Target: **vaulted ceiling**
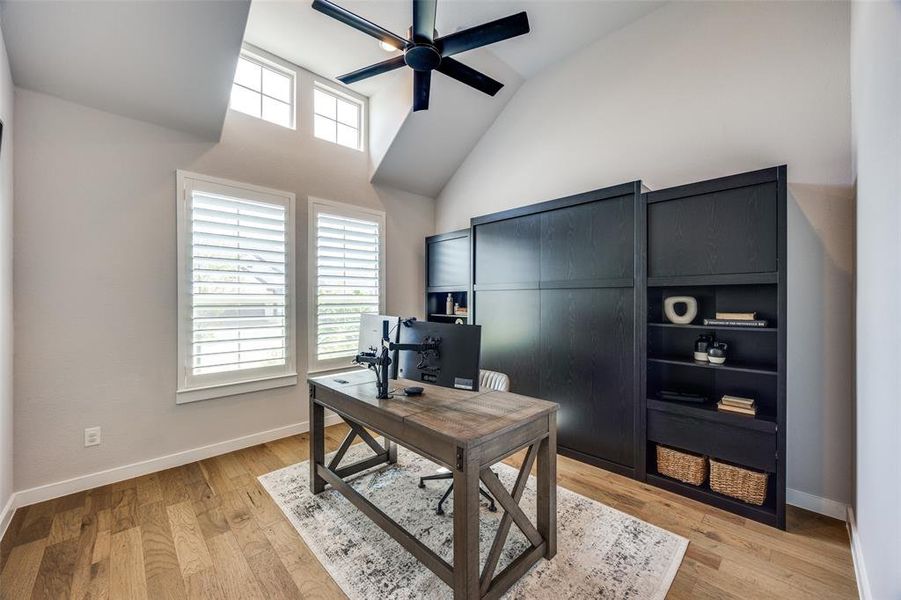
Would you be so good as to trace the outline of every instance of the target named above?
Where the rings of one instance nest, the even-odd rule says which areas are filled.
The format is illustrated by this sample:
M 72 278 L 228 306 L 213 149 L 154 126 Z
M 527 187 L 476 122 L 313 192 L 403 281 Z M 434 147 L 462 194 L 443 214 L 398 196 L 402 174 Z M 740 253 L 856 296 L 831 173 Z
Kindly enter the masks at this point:
M 454 57 L 481 70 L 506 86 L 494 99 L 437 74 L 432 79 L 432 100 L 428 111 L 413 114 L 410 110 L 411 101 L 405 99 L 404 116 L 387 136 L 377 136 L 373 157 L 372 181 L 435 197 L 523 82 L 571 53 L 659 8 L 664 2 L 637 0 L 438 0 L 436 28 L 440 34 L 446 34 L 525 10 L 530 18 L 531 33 Z M 332 78 L 393 56 L 379 47 L 378 41 L 311 9 L 309 1 L 253 0 L 245 38 L 250 43 L 326 77 Z M 370 116 L 374 129 L 379 119 L 395 121 L 397 99 L 411 98 L 411 76 L 406 70 L 365 80 L 351 86 L 355 91 L 371 97 Z M 411 0 L 335 0 L 339 5 L 404 37 L 412 21 Z
M 219 140 L 227 109 L 232 82 L 251 0 L 232 0 L 225 2 L 186 0 L 158 2 L 43 1 L 8 1 L 0 3 L 0 15 L 13 78 L 16 85 L 117 114 L 196 134 L 211 140 Z

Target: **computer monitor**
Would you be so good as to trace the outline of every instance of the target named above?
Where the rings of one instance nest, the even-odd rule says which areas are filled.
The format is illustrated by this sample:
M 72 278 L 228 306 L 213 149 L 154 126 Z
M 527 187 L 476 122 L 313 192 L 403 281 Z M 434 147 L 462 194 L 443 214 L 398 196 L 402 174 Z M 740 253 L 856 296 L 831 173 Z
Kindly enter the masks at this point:
M 360 321 L 358 348 L 358 352 L 377 352 L 381 349 L 383 330 L 382 322 L 389 321 L 389 335 L 390 341 L 396 342 L 398 338 L 398 326 L 400 319 L 396 316 L 379 315 L 369 314 L 362 314 Z
M 399 344 L 417 344 L 439 341 L 438 350 L 421 352 L 401 350 L 397 361 L 399 365 L 398 376 L 407 379 L 452 388 L 478 391 L 481 329 L 478 325 L 450 324 L 415 321 L 406 321 L 400 325 Z

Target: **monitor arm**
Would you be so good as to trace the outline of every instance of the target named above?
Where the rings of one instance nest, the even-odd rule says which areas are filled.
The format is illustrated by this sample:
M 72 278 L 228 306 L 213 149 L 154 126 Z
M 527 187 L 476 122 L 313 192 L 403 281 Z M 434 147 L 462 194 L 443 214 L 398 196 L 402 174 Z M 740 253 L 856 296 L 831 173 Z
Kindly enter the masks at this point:
M 440 338 L 428 338 L 421 344 L 401 344 L 390 341 L 390 335 L 387 321 L 383 321 L 381 347 L 379 351 L 363 352 L 356 355 L 353 363 L 363 365 L 376 372 L 377 399 L 389 399 L 389 367 L 392 362 L 390 355 L 392 351 L 412 351 L 417 352 L 438 351 L 440 346 Z

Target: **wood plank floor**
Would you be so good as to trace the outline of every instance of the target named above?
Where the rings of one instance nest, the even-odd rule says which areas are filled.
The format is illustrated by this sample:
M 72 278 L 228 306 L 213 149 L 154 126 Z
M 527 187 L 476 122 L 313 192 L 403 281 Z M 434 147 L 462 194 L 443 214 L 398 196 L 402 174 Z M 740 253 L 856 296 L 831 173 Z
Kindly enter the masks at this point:
M 3 600 L 36 599 L 134 599 L 166 600 L 220 598 L 250 599 L 311 598 L 345 598 L 341 591 L 257 481 L 259 475 L 307 459 L 307 435 L 300 435 L 20 509 L 0 544 L 0 596 Z M 857 598 L 857 592 L 844 523 L 790 507 L 788 532 L 782 532 L 620 476 L 560 457 L 557 475 L 562 486 L 691 539 L 691 543 L 668 597 L 675 599 L 784 598 L 799 599 Z M 347 430 L 343 425 L 327 428 L 329 450 L 336 449 Z M 521 455 L 509 461 L 518 466 Z

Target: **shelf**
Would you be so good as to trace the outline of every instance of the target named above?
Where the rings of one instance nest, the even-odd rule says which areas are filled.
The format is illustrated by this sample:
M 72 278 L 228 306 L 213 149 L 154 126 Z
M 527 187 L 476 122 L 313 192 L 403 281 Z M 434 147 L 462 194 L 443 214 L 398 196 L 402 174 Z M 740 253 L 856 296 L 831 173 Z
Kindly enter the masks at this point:
M 683 403 L 675 401 L 667 401 L 649 398 L 647 402 L 647 409 L 688 416 L 706 421 L 771 433 L 776 433 L 777 427 L 774 416 L 761 413 L 754 417 L 746 415 L 736 414 L 717 410 L 715 403 L 699 404 Z
M 433 286 L 427 287 L 426 292 L 430 294 L 435 293 L 468 293 L 468 287 L 464 287 L 457 285 L 450 286 Z
M 778 273 L 774 272 L 765 273 L 749 273 L 706 275 L 673 276 L 659 277 L 648 277 L 647 283 L 648 287 L 669 287 L 692 286 L 740 285 L 778 284 Z
M 773 526 L 779 527 L 778 518 L 776 512 L 772 481 L 768 482 L 767 498 L 763 506 L 756 506 L 719 494 L 705 487 L 699 487 L 688 484 L 657 474 L 648 472 L 647 477 L 647 482 L 667 490 L 728 511 L 741 516 Z
M 648 323 L 648 327 L 677 329 L 700 330 L 713 330 L 736 331 L 762 333 L 774 333 L 778 332 L 778 328 L 774 327 L 749 327 L 727 326 L 718 326 L 720 325 L 709 326 L 694 324 L 685 325 L 669 323 Z
M 695 361 L 690 359 L 676 358 L 664 358 L 648 357 L 646 361 L 655 363 L 676 365 L 693 368 L 709 369 L 723 371 L 751 373 L 773 376 L 778 374 L 777 370 L 773 367 L 737 362 L 731 362 L 727 359 L 726 364 L 720 365 L 716 365 L 705 362 Z
M 454 318 L 452 319 L 460 318 L 466 320 L 468 317 L 468 315 L 451 315 L 439 313 L 436 313 L 427 315 L 431 318 Z

